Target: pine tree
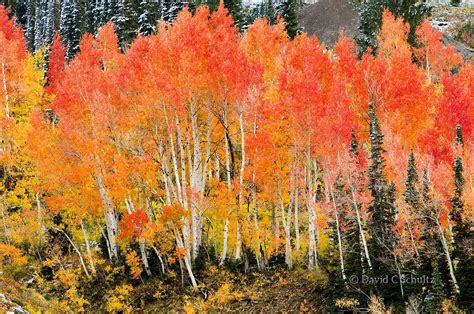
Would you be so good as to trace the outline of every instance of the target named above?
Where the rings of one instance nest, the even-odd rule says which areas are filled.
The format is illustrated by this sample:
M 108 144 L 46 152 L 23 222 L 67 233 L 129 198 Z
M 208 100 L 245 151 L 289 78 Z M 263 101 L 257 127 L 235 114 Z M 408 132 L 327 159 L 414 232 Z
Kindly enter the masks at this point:
M 467 310 L 471 309 L 472 301 L 474 298 L 474 285 L 468 275 L 474 273 L 474 255 L 472 249 L 472 242 L 473 236 L 470 227 L 469 219 L 466 217 L 465 206 L 463 200 L 463 193 L 465 182 L 463 174 L 463 164 L 462 157 L 458 155 L 455 159 L 453 167 L 454 177 L 454 194 L 450 201 L 452 207 L 450 217 L 454 223 L 453 230 L 454 243 L 453 248 L 453 258 L 456 264 L 455 271 L 459 287 L 459 293 L 456 298 L 458 306 L 462 309 Z M 463 146 L 463 139 L 461 126 L 459 124 L 456 129 L 455 147 Z
M 281 15 L 285 21 L 285 27 L 286 31 L 291 39 L 293 39 L 300 31 L 298 24 L 297 13 L 298 9 L 298 5 L 297 0 L 287 0 L 283 2 Z
M 431 277 L 431 286 L 425 301 L 426 305 L 424 311 L 424 312 L 429 313 L 442 313 L 443 302 L 446 297 L 445 288 L 441 274 L 439 268 L 438 263 L 435 259 L 432 264 L 433 264 L 433 271 Z
M 350 155 L 353 157 L 358 157 L 359 155 L 359 144 L 356 137 L 355 132 L 352 128 L 351 135 L 351 140 L 349 150 Z
M 95 34 L 97 29 L 95 16 L 96 12 L 97 4 L 95 0 L 87 0 L 89 1 L 85 1 L 84 14 L 83 29 L 83 33 L 87 32 L 88 33 Z
M 234 24 L 239 30 L 243 30 L 245 23 L 245 17 L 243 13 L 244 9 L 243 7 L 242 0 L 224 0 L 224 5 L 232 16 L 234 21 Z
M 51 0 L 49 0 L 47 6 L 47 12 L 45 18 L 45 25 L 43 38 L 44 40 L 43 44 L 44 46 L 48 46 L 52 43 L 54 35 L 56 28 L 55 18 L 56 16 L 56 10 L 55 1 Z
M 27 46 L 29 51 L 34 51 L 35 23 L 35 5 L 34 0 L 27 0 L 26 3 L 25 24 L 24 28 L 26 43 L 27 41 Z
M 138 20 L 138 3 L 135 1 L 119 0 L 116 4 L 116 10 L 115 14 L 112 18 L 119 41 L 122 48 L 124 48 L 128 46 L 138 34 L 138 29 L 139 25 Z
M 79 50 L 79 43 L 81 35 L 79 27 L 78 7 L 77 6 L 76 0 L 64 0 L 63 3 L 61 14 L 60 29 L 61 39 L 67 50 L 66 55 L 66 60 L 71 60 L 76 54 Z
M 405 202 L 414 210 L 418 209 L 420 205 L 420 197 L 419 192 L 417 187 L 418 185 L 418 179 L 419 179 L 418 175 L 414 155 L 412 150 L 408 160 L 407 172 L 407 176 L 405 184 L 405 190 L 404 194 L 405 198 Z
M 146 36 L 151 34 L 155 32 L 156 26 L 155 27 L 156 22 L 156 18 L 155 17 L 153 4 L 147 1 L 143 0 L 140 4 L 141 13 L 138 20 L 139 27 L 138 32 L 138 34 L 142 36 Z
M 396 216 L 395 197 L 395 188 L 394 184 L 388 184 L 384 174 L 385 161 L 383 154 L 385 151 L 383 147 L 383 136 L 376 113 L 376 105 L 370 102 L 369 107 L 370 129 L 370 165 L 368 171 L 369 179 L 369 183 L 368 187 L 371 193 L 372 200 L 367 212 L 371 215 L 370 228 L 371 238 L 369 242 L 371 253 L 375 258 L 373 265 L 375 276 L 393 275 L 393 271 L 396 269 L 393 254 L 394 244 L 397 239 L 392 229 L 394 225 Z M 400 296 L 400 291 L 396 290 L 392 287 L 386 285 L 376 287 L 388 303 L 394 299 Z
M 360 24 L 359 29 L 363 37 L 356 38 L 358 42 L 364 51 L 369 47 L 376 49 L 377 47 L 376 38 L 381 27 L 382 23 L 382 14 L 385 9 L 387 9 L 397 17 L 401 17 L 404 21 L 410 25 L 410 31 L 408 37 L 409 45 L 416 46 L 416 29 L 431 12 L 430 7 L 423 2 L 425 1 L 411 0 L 369 0 L 364 2 L 359 6 Z
M 35 18 L 34 50 L 35 52 L 39 49 L 50 44 L 52 40 L 52 36 L 54 31 L 54 1 L 40 0 L 38 5 L 36 9 Z
M 183 9 L 185 3 L 179 0 L 164 0 L 162 1 L 161 14 L 161 19 L 166 23 L 172 23 L 178 15 L 179 11 Z

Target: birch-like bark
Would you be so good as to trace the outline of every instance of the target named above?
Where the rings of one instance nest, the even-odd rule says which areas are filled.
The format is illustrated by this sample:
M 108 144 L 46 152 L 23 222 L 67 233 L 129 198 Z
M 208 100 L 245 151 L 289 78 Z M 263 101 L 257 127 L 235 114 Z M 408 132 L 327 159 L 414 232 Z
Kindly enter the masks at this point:
M 82 255 L 82 254 L 76 245 L 72 240 L 67 234 L 67 233 L 60 229 L 55 227 L 52 228 L 57 231 L 58 231 L 64 235 L 68 240 L 73 247 L 76 252 L 77 253 L 80 260 L 80 262 L 84 271 L 84 272 L 89 279 L 90 277 L 90 275 L 88 271 Z
M 220 265 L 223 265 L 227 256 L 228 244 L 229 226 L 229 219 L 227 218 L 224 225 L 223 244 L 222 254 L 220 260 Z
M 285 262 L 288 268 L 290 269 L 292 268 L 292 264 L 291 253 L 292 255 L 291 238 L 290 230 L 291 222 L 291 217 L 292 213 L 291 212 L 292 192 L 291 191 L 290 199 L 290 203 L 287 215 L 285 212 L 285 208 L 281 192 L 281 188 L 279 185 L 279 194 L 281 213 L 282 218 L 282 222 L 285 233 Z
M 329 190 L 330 195 L 331 195 L 333 207 L 335 213 L 336 227 L 338 242 L 339 256 L 341 272 L 343 280 L 345 285 L 347 284 L 347 281 L 345 272 L 344 261 L 342 244 L 341 233 L 340 228 L 338 211 L 335 198 L 330 184 L 328 184 Z
M 295 205 L 294 218 L 295 238 L 295 247 L 298 252 L 300 249 L 300 240 L 299 221 L 299 201 L 298 188 L 296 188 L 295 195 Z
M 152 247 L 156 254 L 160 262 L 161 270 L 163 275 L 165 272 L 165 265 L 161 256 L 159 253 L 158 248 L 157 250 L 156 246 L 152 246 Z
M 95 274 L 96 272 L 95 264 L 90 246 L 89 240 L 87 234 L 87 233 L 82 220 L 80 220 L 80 224 L 82 231 L 86 248 L 87 254 L 88 255 L 89 263 L 92 273 Z
M 101 176 L 102 175 L 96 175 L 95 180 L 98 187 L 104 209 L 105 220 L 106 222 L 107 234 L 111 252 L 112 259 L 118 259 L 118 247 L 116 239 L 117 238 L 118 230 L 117 218 L 115 214 L 115 210 L 112 203 L 111 199 L 109 198 Z
M 105 240 L 108 254 L 109 258 L 109 260 L 112 260 L 113 258 L 111 249 L 110 244 L 110 243 L 107 236 L 104 232 L 102 226 L 97 226 L 100 228 L 101 232 L 102 235 Z
M 38 218 L 38 224 L 40 228 L 39 238 L 40 242 L 42 242 L 45 229 L 44 226 L 42 216 L 42 208 L 38 192 L 36 192 L 35 195 L 37 211 Z
M 6 118 L 10 118 L 10 114 L 9 99 L 9 95 L 8 91 L 6 75 L 5 65 L 6 64 L 2 63 L 2 78 L 5 95 L 5 112 Z
M 6 222 L 5 211 L 5 207 L 3 199 L 3 197 L 0 201 L 0 205 L 2 212 L 2 221 L 4 229 L 5 239 L 7 244 L 10 245 L 9 231 Z
M 178 248 L 182 248 L 186 249 L 187 253 L 184 255 L 182 259 L 184 260 L 185 266 L 187 270 L 189 277 L 194 288 L 197 288 L 197 283 L 193 273 L 192 268 L 191 255 L 189 251 L 189 247 L 186 247 L 184 242 L 179 233 L 179 231 L 175 230 L 175 236 Z
M 242 208 L 243 200 L 243 180 L 245 168 L 246 159 L 245 152 L 245 134 L 243 120 L 243 112 L 239 112 L 239 122 L 241 137 L 241 166 L 239 176 L 239 189 L 238 204 L 239 202 L 238 213 Z M 236 239 L 236 251 L 235 258 L 240 260 L 241 256 L 241 227 L 239 222 L 237 218 Z
M 183 204 L 184 208 L 188 209 L 189 211 L 188 200 L 187 190 L 186 169 L 185 154 L 184 149 L 184 145 L 180 126 L 179 121 L 176 117 L 177 131 L 177 137 L 178 147 L 180 151 L 180 158 L 181 172 L 182 194 Z
M 237 219 L 236 228 L 236 243 L 235 258 L 236 260 L 240 260 L 241 258 L 241 232 L 240 228 L 241 228 L 238 220 Z
M 312 164 L 310 153 L 310 149 L 308 145 L 307 160 L 306 170 L 307 186 L 307 206 L 309 215 L 309 224 L 308 228 L 309 234 L 309 242 L 308 255 L 309 257 L 308 266 L 311 270 L 314 266 L 318 267 L 317 239 L 316 220 L 316 213 L 315 211 L 317 195 L 317 171 L 318 173 L 317 164 Z M 313 172 L 313 166 L 316 165 Z
M 349 186 L 351 191 L 352 199 L 353 206 L 356 213 L 356 218 L 358 226 L 360 238 L 361 240 L 365 256 L 370 271 L 372 271 L 372 265 L 366 240 L 364 231 L 359 210 L 359 206 L 358 206 L 355 192 L 355 188 L 352 182 L 350 171 L 348 172 L 348 176 Z
M 456 277 L 455 276 L 454 269 L 447 242 L 442 229 L 439 219 L 439 215 L 437 215 L 436 220 L 438 231 L 443 248 L 447 261 L 451 279 L 452 280 L 455 287 L 456 293 L 459 293 L 459 288 Z M 437 208 L 437 204 L 435 204 L 436 209 Z
M 151 277 L 152 275 L 152 273 L 149 264 L 146 250 L 145 239 L 140 239 L 139 242 L 140 251 L 141 255 L 145 270 L 148 276 Z
M 224 262 L 227 256 L 228 244 L 229 224 L 229 222 L 231 210 L 229 207 L 224 227 L 223 243 L 223 247 L 222 251 L 220 264 L 222 265 Z M 230 148 L 227 140 L 227 136 L 225 132 L 224 138 L 225 146 L 225 159 L 226 173 L 227 187 L 230 192 L 231 189 L 231 178 L 230 163 L 229 150 Z M 227 126 L 227 119 L 224 113 L 224 117 L 225 124 L 224 128 L 228 127 Z

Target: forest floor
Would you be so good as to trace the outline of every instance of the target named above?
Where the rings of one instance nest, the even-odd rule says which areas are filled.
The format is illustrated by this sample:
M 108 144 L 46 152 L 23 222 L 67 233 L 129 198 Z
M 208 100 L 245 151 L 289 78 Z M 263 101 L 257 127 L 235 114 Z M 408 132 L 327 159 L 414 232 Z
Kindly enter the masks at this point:
M 305 269 L 289 271 L 285 270 L 272 271 L 265 274 L 257 273 L 243 274 L 211 267 L 208 276 L 201 278 L 206 284 L 201 284 L 198 290 L 186 289 L 182 291 L 175 291 L 161 300 L 145 305 L 141 310 L 155 312 L 184 311 L 188 313 L 199 312 L 223 312 L 246 313 L 252 312 L 263 313 L 290 313 L 295 312 L 302 313 L 311 313 L 320 312 L 325 308 L 324 301 L 324 291 L 327 287 L 327 278 L 317 272 Z
M 177 274 L 173 280 L 156 277 L 135 282 L 132 292 L 127 296 L 125 301 L 134 312 L 173 313 L 177 312 L 196 313 L 204 312 L 263 313 L 314 313 L 325 310 L 324 293 L 328 286 L 327 276 L 321 272 L 304 269 L 298 269 L 290 271 L 282 269 L 269 270 L 266 274 L 255 272 L 244 274 L 243 272 L 210 266 L 200 272 L 197 278 L 201 285 L 196 289 L 191 289 L 186 277 L 181 283 L 181 275 Z M 35 290 L 15 281 L 6 281 L 0 278 L 0 312 L 29 313 L 43 312 L 52 313 L 57 311 L 58 300 L 51 296 L 44 297 Z M 86 311 L 97 312 L 103 312 L 106 307 L 104 302 L 98 300 L 89 304 Z M 100 290 L 100 283 L 96 287 Z

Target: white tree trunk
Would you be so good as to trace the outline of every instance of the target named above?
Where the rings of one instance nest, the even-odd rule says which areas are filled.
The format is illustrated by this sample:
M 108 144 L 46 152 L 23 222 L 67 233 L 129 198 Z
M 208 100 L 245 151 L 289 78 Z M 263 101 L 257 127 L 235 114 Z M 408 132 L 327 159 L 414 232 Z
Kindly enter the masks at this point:
M 68 240 L 73 247 L 76 252 L 77 253 L 80 260 L 80 262 L 84 271 L 84 272 L 89 279 L 90 277 L 90 275 L 85 264 L 82 254 L 78 248 L 72 240 L 67 234 L 67 233 L 60 229 L 55 227 L 52 228 L 62 233 Z
M 139 244 L 141 255 L 145 270 L 148 276 L 151 277 L 152 275 L 148 260 L 147 254 L 146 251 L 145 239 L 140 239 L 139 242 Z
M 344 261 L 342 244 L 341 233 L 340 228 L 338 211 L 334 195 L 332 188 L 330 184 L 328 184 L 329 190 L 332 200 L 333 208 L 335 213 L 336 227 L 338 242 L 339 255 L 341 272 L 344 283 L 345 284 L 347 284 L 346 276 L 345 272 Z
M 118 234 L 118 226 L 114 208 L 112 202 L 108 196 L 106 189 L 103 183 L 102 177 L 100 175 L 96 175 L 95 180 L 98 187 L 104 209 L 105 220 L 106 222 L 107 234 L 110 247 L 111 255 L 112 259 L 118 259 L 118 247 L 116 239 Z
M 297 251 L 301 250 L 300 249 L 300 240 L 299 221 L 299 205 L 298 200 L 299 198 L 298 193 L 298 189 L 296 189 L 295 196 L 295 209 L 294 216 L 295 236 L 295 246 Z
M 456 290 L 456 293 L 459 293 L 459 287 L 455 276 L 454 269 L 447 242 L 445 237 L 441 226 L 439 221 L 439 217 L 440 216 L 436 217 L 436 222 L 438 229 L 439 234 L 447 261 L 450 274 L 452 280 Z
M 5 114 L 6 118 L 10 118 L 9 98 L 6 75 L 5 65 L 6 64 L 2 63 L 2 78 L 5 95 Z
M 96 272 L 95 264 L 94 261 L 87 234 L 82 220 L 80 220 L 80 223 L 83 235 L 87 253 L 91 270 L 94 275 Z
M 223 265 L 227 256 L 228 244 L 229 226 L 229 219 L 227 218 L 224 225 L 223 242 L 223 247 L 220 261 L 220 265 Z
M 352 182 L 350 172 L 349 172 L 348 176 L 350 189 L 351 191 L 353 206 L 356 213 L 356 218 L 358 226 L 360 237 L 362 243 L 365 256 L 366 259 L 370 270 L 372 271 L 372 265 L 370 257 L 366 239 L 365 236 L 358 206 L 355 192 L 355 188 Z

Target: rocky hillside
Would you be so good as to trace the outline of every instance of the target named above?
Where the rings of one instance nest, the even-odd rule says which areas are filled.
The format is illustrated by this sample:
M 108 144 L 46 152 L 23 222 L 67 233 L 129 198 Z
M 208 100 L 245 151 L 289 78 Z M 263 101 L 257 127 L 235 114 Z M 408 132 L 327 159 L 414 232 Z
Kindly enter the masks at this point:
M 316 35 L 320 41 L 331 47 L 336 42 L 340 32 L 343 30 L 347 35 L 354 36 L 358 34 L 359 17 L 355 8 L 350 4 L 348 0 L 321 0 L 316 3 L 306 6 L 298 14 L 299 23 L 303 30 L 311 35 Z M 431 19 L 433 26 L 444 33 L 443 39 L 445 43 L 453 45 L 457 51 L 463 55 L 464 59 L 474 60 L 474 9 L 465 7 L 440 6 L 433 8 L 433 13 Z

